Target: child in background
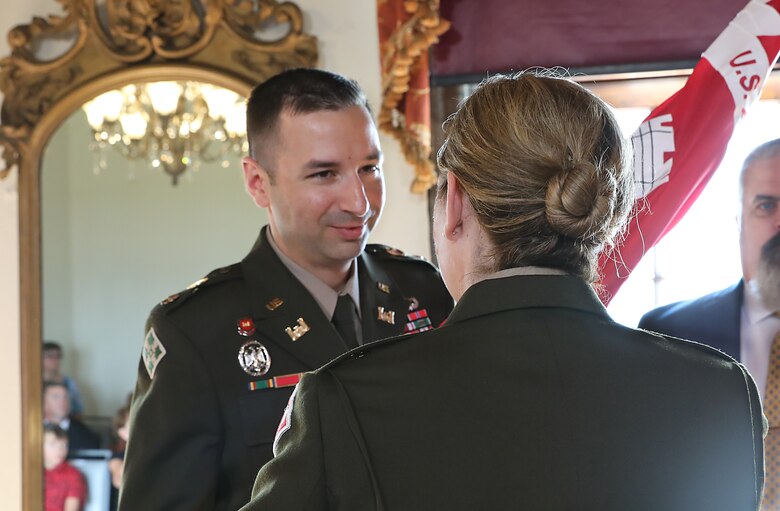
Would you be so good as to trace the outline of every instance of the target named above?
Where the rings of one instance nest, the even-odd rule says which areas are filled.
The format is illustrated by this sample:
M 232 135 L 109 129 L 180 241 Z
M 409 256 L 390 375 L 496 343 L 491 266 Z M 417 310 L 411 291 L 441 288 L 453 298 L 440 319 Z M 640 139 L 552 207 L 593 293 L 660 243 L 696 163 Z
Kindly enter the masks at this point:
M 44 439 L 43 448 L 45 475 L 45 511 L 81 511 L 86 498 L 86 485 L 82 474 L 75 468 L 65 461 L 68 450 L 67 433 L 57 425 L 47 424 L 44 428 Z

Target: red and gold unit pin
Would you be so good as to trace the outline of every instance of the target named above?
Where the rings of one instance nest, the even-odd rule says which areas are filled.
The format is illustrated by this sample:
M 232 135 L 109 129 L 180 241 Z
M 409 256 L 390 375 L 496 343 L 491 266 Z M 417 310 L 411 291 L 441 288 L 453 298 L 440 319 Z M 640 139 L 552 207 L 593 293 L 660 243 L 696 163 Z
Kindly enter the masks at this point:
M 240 335 L 244 336 L 248 336 L 252 335 L 256 331 L 254 323 L 252 319 L 248 317 L 238 319 L 237 324 L 237 330 Z

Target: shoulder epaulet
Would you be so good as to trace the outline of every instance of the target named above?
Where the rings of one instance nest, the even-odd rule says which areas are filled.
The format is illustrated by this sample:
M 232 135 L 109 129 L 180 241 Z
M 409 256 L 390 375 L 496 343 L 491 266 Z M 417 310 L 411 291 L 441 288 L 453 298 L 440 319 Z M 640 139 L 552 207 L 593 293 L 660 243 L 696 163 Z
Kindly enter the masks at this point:
M 194 282 L 181 291 L 173 294 L 161 301 L 159 305 L 167 311 L 165 312 L 170 312 L 183 303 L 201 289 L 230 279 L 239 277 L 241 274 L 240 262 L 232 265 L 223 267 L 212 271 L 204 277 Z
M 365 249 L 365 253 L 382 258 L 385 257 L 394 260 L 421 263 L 438 270 L 432 263 L 422 256 L 405 254 L 404 252 L 396 248 L 380 244 L 368 244 Z

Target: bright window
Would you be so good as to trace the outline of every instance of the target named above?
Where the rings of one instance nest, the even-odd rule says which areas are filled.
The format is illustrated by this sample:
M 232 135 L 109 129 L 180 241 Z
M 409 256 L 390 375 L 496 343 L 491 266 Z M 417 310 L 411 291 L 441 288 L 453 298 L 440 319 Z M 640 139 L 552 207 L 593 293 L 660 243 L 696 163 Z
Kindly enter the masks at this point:
M 728 147 L 724 160 L 696 202 L 674 229 L 651 250 L 645 256 L 611 302 L 608 309 L 615 321 L 634 327 L 644 313 L 658 306 L 677 301 L 695 298 L 726 287 L 737 282 L 742 277 L 738 243 L 738 227 L 736 217 L 739 209 L 738 178 L 742 162 L 752 149 L 764 142 L 780 137 L 780 100 L 762 100 L 753 105 L 746 116 L 738 125 Z M 619 108 L 616 112 L 625 134 L 631 134 L 649 112 L 649 109 Z

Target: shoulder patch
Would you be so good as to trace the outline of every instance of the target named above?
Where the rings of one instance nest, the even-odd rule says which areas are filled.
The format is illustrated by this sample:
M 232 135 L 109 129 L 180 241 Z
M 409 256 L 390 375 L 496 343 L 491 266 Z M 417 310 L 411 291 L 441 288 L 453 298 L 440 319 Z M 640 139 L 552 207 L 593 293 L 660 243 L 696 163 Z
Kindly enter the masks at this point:
M 282 437 L 292 426 L 292 415 L 295 398 L 298 387 L 296 386 L 291 394 L 276 432 L 272 448 L 273 456 L 278 456 L 278 444 Z
M 142 357 L 144 365 L 150 378 L 153 379 L 157 368 L 160 362 L 167 353 L 164 346 L 157 336 L 153 327 L 147 333 L 144 340 L 142 351 Z
M 185 290 L 172 294 L 159 303 L 167 312 L 173 310 L 186 301 L 186 299 L 193 295 L 201 289 L 230 279 L 239 277 L 241 275 L 240 262 L 232 265 L 224 267 L 214 270 L 204 277 L 194 282 L 185 288 Z

